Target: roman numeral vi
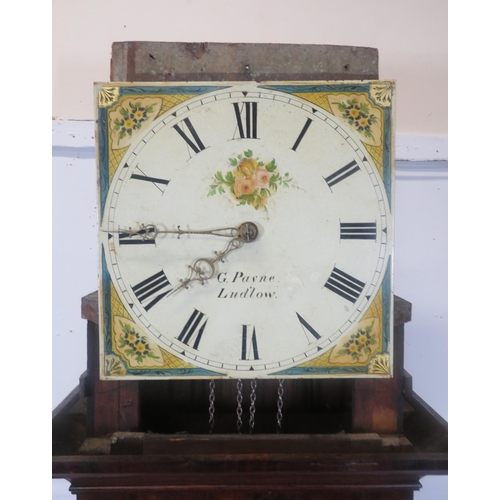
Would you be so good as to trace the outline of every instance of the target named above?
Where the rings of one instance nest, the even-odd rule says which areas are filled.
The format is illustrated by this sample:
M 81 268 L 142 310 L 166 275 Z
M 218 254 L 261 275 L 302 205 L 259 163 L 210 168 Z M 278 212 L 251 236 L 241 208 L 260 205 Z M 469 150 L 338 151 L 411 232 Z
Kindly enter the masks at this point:
M 251 359 L 258 360 L 259 358 L 257 339 L 255 328 L 253 326 L 253 332 L 254 333 L 250 334 L 250 325 L 242 325 L 242 360 L 247 360 Z

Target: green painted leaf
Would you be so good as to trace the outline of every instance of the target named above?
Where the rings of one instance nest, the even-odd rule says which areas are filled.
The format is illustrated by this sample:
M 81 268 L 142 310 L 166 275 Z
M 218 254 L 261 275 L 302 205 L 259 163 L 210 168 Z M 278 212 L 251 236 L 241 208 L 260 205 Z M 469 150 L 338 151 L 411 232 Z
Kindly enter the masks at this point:
M 276 162 L 275 164 L 275 159 L 274 159 L 266 165 L 266 170 L 270 172 L 273 172 L 277 167 Z

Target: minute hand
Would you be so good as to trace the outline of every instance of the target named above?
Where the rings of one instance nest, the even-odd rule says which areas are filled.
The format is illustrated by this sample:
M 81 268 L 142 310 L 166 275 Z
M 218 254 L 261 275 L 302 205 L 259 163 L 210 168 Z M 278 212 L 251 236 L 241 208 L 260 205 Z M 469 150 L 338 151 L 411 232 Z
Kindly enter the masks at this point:
M 121 230 L 107 231 L 111 233 L 118 233 L 123 237 L 137 237 L 143 240 L 154 240 L 158 234 L 177 234 L 179 239 L 182 235 L 195 234 L 215 236 L 240 239 L 244 242 L 249 242 L 255 240 L 257 236 L 257 229 L 256 225 L 250 222 L 246 222 L 237 227 L 229 227 L 205 230 L 183 230 L 179 225 L 175 230 L 159 229 L 155 224 L 141 224 L 140 229 L 134 229 L 130 228 Z

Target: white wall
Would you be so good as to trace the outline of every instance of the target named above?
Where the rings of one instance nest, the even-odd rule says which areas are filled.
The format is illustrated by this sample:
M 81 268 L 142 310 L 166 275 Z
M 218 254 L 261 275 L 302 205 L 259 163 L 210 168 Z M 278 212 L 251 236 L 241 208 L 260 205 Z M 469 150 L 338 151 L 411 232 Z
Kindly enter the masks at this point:
M 398 133 L 447 136 L 447 0 L 424 0 L 412 1 L 390 0 L 166 0 L 87 0 L 83 1 L 53 0 L 53 115 L 56 119 L 93 120 L 92 85 L 94 81 L 109 81 L 111 42 L 130 40 L 185 42 L 298 43 L 364 46 L 379 48 L 380 78 L 397 80 L 397 123 Z

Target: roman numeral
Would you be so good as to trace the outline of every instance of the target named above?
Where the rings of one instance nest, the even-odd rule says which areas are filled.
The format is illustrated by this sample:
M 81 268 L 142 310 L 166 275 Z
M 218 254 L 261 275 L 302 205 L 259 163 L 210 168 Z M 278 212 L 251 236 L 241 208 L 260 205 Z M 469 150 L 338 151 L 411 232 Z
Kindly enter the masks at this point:
M 146 181 L 148 182 L 161 184 L 168 185 L 170 181 L 166 179 L 164 179 L 152 177 L 145 175 L 131 174 L 131 179 Z
M 308 333 L 313 336 L 315 340 L 321 339 L 321 335 L 308 323 L 297 313 L 296 313 L 299 320 L 299 321 L 303 327 L 305 333 L 309 343 L 310 343 L 309 337 L 307 337 L 307 333 Z
M 194 311 L 183 328 L 178 338 L 178 340 L 186 345 L 190 346 L 190 343 L 192 343 L 191 347 L 197 351 L 208 319 L 207 317 L 200 327 L 200 324 L 205 315 L 201 312 L 194 308 Z
M 344 223 L 340 222 L 340 236 L 341 240 L 350 239 L 376 240 L 376 235 L 377 231 L 376 226 L 376 222 L 352 223 Z
M 349 163 L 329 176 L 324 178 L 326 182 L 330 188 L 334 185 L 341 181 L 345 179 L 359 170 L 360 168 L 354 159 L 353 161 Z
M 206 149 L 200 138 L 197 133 L 190 121 L 189 118 L 186 118 L 181 122 L 184 123 L 188 130 L 191 135 L 191 137 L 177 124 L 172 127 L 179 133 L 179 134 L 193 151 L 197 154 L 202 150 Z
M 141 304 L 148 311 L 171 291 L 172 289 L 164 290 L 172 286 L 163 271 L 160 271 L 134 286 L 133 285 L 132 290 Z M 163 293 L 157 293 L 161 291 Z
M 309 127 L 312 122 L 312 118 L 307 118 L 306 122 L 295 142 L 293 146 L 292 145 L 292 150 L 296 151 L 307 131 Z
M 155 244 L 155 238 L 148 235 L 157 231 L 154 227 L 146 227 L 131 234 L 129 232 L 119 233 L 119 245 L 134 245 Z
M 335 267 L 324 286 L 331 291 L 353 303 L 355 303 L 361 294 L 365 285 L 366 284 Z
M 257 139 L 257 102 L 243 102 L 240 108 L 240 103 L 233 103 L 240 138 L 245 139 L 243 138 Z
M 255 327 L 253 327 L 253 332 L 250 337 L 250 333 L 249 330 L 251 325 L 242 325 L 242 360 L 249 360 L 251 359 L 258 360 L 259 358 L 257 340 L 256 334 Z
M 148 182 L 152 183 L 157 189 L 159 189 L 162 194 L 164 193 L 164 188 L 161 186 L 167 186 L 170 181 L 166 179 L 151 177 L 145 174 L 139 167 L 137 164 L 136 169 L 141 173 L 139 174 L 135 173 L 131 175 L 131 179 Z

